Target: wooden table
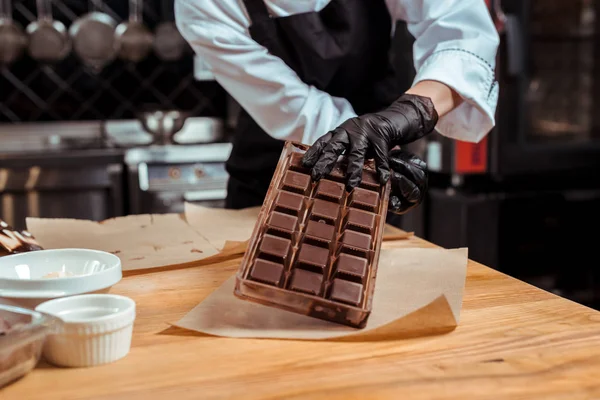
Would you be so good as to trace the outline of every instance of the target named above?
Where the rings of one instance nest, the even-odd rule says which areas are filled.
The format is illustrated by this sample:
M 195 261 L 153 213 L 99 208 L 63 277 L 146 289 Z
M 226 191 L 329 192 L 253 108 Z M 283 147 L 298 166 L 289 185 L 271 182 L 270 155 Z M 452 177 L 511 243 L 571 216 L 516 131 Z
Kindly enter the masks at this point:
M 221 264 L 126 277 L 112 291 L 132 297 L 138 304 L 132 350 L 126 358 L 110 365 L 87 369 L 61 369 L 42 364 L 29 375 L 0 392 L 0 399 L 34 400 L 39 399 L 126 399 L 130 400 L 165 399 L 261 398 L 276 399 L 417 399 L 523 399 L 600 399 L 600 313 L 540 290 L 474 262 L 470 262 L 460 326 L 454 331 L 444 335 L 385 342 L 355 343 L 230 339 L 204 336 L 170 327 L 166 322 L 175 322 L 235 272 L 240 260 L 232 260 Z M 430 243 L 414 238 L 409 240 L 389 242 L 385 246 L 408 247 L 433 247 Z

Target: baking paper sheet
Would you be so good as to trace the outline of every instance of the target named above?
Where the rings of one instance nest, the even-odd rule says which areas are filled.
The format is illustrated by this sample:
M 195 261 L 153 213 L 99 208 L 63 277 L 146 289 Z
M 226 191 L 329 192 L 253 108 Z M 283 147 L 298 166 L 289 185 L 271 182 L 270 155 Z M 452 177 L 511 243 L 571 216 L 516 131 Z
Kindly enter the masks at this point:
M 378 340 L 439 333 L 451 330 L 458 324 L 466 276 L 468 253 L 466 248 L 449 250 L 441 249 L 408 248 L 404 249 L 384 249 L 381 253 L 372 311 L 366 327 L 360 330 L 236 298 L 233 294 L 235 279 L 234 275 L 174 325 L 183 328 L 221 337 L 292 339 L 317 340 L 347 338 L 354 340 Z
M 121 259 L 123 271 L 135 270 L 187 263 L 206 259 L 219 253 L 219 249 L 211 244 L 207 239 L 197 232 L 178 214 L 163 214 L 159 215 L 134 215 L 97 222 L 85 220 L 65 219 L 49 219 L 27 218 L 27 227 L 35 235 L 42 247 L 46 249 L 65 248 L 85 248 L 106 251 L 116 255 Z
M 256 207 L 239 210 L 217 209 L 186 203 L 185 206 L 185 218 L 191 226 L 214 246 L 220 249 L 224 248 L 228 241 L 232 245 L 248 241 L 251 235 L 261 207 Z

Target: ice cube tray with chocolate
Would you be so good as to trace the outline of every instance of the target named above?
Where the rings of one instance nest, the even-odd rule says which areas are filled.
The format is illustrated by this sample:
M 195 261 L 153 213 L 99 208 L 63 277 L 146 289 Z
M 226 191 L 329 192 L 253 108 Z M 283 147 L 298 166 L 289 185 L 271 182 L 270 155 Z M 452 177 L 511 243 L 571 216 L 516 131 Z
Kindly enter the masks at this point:
M 285 146 L 260 213 L 247 251 L 237 274 L 235 293 L 238 297 L 295 312 L 359 328 L 364 327 L 371 311 L 373 293 L 389 195 L 389 185 L 380 186 L 373 165 L 366 165 L 360 186 L 349 193 L 345 188 L 345 165 L 343 157 L 329 175 L 316 182 L 311 179 L 310 171 L 302 166 L 302 157 L 308 147 L 288 142 Z

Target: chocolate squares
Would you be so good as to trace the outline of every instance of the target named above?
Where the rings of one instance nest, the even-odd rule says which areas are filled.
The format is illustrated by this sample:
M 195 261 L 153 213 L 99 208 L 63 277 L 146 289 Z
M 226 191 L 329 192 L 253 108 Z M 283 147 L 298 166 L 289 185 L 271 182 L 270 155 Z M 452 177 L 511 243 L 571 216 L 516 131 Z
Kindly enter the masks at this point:
M 340 183 L 323 179 L 318 182 L 316 193 L 316 197 L 322 199 L 339 203 L 341 200 L 345 190 L 344 185 Z
M 329 259 L 329 251 L 328 249 L 310 245 L 305 243 L 300 248 L 298 255 L 297 261 L 298 267 L 302 267 L 304 269 L 314 270 L 319 273 L 323 274 L 327 266 Z
M 373 213 L 357 209 L 349 209 L 346 216 L 345 221 L 345 229 L 355 230 L 364 233 L 371 235 L 374 231 L 377 220 L 377 215 Z
M 341 302 L 350 304 L 356 306 L 360 304 L 362 300 L 363 289 L 363 285 L 353 282 L 343 280 L 339 279 L 334 279 L 331 290 L 330 297 L 333 300 Z
M 370 235 L 365 234 L 348 230 L 345 230 L 341 237 L 341 242 L 343 247 L 351 248 L 352 249 L 366 251 L 370 249 L 371 241 Z
M 250 277 L 254 280 L 266 283 L 275 286 L 279 286 L 282 280 L 283 275 L 284 271 L 284 266 L 281 264 L 265 260 L 257 259 L 255 262 L 251 272 Z
M 360 188 L 355 188 L 350 195 L 350 199 L 349 203 L 350 207 L 359 208 L 369 211 L 373 212 L 377 210 L 379 203 L 379 195 L 377 192 Z
M 302 269 L 296 269 L 293 274 L 290 285 L 290 289 L 296 291 L 302 292 L 313 295 L 320 295 L 321 291 L 321 287 L 323 282 L 323 275 L 319 273 L 307 271 Z
M 335 274 L 337 278 L 354 281 L 361 283 L 365 281 L 368 271 L 368 263 L 366 258 L 341 253 L 336 262 Z
M 333 225 L 336 221 L 338 217 L 340 210 L 340 206 L 337 204 L 322 200 L 318 199 L 314 199 L 310 215 L 310 219 L 317 221 L 323 220 L 323 221 Z
M 289 191 L 294 192 L 305 195 L 309 189 L 310 183 L 310 176 L 306 174 L 301 173 L 292 171 L 287 171 L 284 176 L 282 184 L 284 189 Z
M 379 178 L 376 171 L 371 170 L 367 170 L 365 169 L 362 174 L 362 178 L 360 186 L 372 190 L 378 190 L 376 189 L 380 186 L 379 179 Z
M 236 278 L 235 294 L 243 299 L 354 327 L 364 327 L 371 310 L 378 261 L 389 197 L 390 184 L 379 185 L 378 176 L 371 163 L 364 167 L 362 183 L 350 192 L 346 191 L 347 163 L 342 156 L 328 175 L 317 181 L 312 180 L 310 169 L 303 167 L 302 160 L 306 147 L 289 143 L 285 146 L 261 211 L 252 237 Z
M 318 222 L 313 220 L 309 220 L 306 227 L 305 236 L 309 241 L 315 242 L 321 242 L 325 244 L 325 248 L 332 241 L 335 231 L 335 227 L 324 222 Z
M 291 248 L 291 241 L 288 239 L 278 237 L 271 235 L 265 234 L 258 249 L 259 251 L 260 258 L 267 259 L 282 263 L 286 263 L 290 254 Z
M 303 158 L 304 154 L 298 153 L 293 153 L 290 158 L 289 169 L 294 171 L 308 173 L 310 172 L 309 169 L 305 168 L 303 164 Z
M 273 235 L 278 236 L 282 236 L 287 238 L 291 238 L 292 234 L 297 230 L 298 226 L 298 217 L 273 211 L 271 214 L 267 222 L 268 228 L 268 232 Z
M 279 212 L 286 213 L 291 215 L 298 216 L 302 210 L 304 206 L 304 197 L 302 196 L 284 191 L 280 191 L 275 200 L 275 210 Z

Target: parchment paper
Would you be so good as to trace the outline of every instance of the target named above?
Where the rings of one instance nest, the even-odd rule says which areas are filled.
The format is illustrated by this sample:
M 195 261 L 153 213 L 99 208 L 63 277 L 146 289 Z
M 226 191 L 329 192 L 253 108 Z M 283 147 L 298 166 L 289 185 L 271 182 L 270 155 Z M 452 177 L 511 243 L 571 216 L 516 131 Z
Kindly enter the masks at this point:
M 185 218 L 191 226 L 214 246 L 219 249 L 224 248 L 227 242 L 231 242 L 229 246 L 248 241 L 250 238 L 261 207 L 256 207 L 239 210 L 219 209 L 205 207 L 188 203 L 185 203 Z
M 382 250 L 381 254 L 372 312 L 366 327 L 360 330 L 239 299 L 233 295 L 235 280 L 234 275 L 174 325 L 179 327 L 217 336 L 245 338 L 268 338 L 317 340 L 341 338 L 356 340 L 380 340 L 438 333 L 451 330 L 458 324 L 464 288 L 468 253 L 466 248 L 450 250 L 410 248 Z
M 127 271 L 182 264 L 206 259 L 219 253 L 219 249 L 214 246 L 204 237 L 195 230 L 178 214 L 162 214 L 158 215 L 136 215 L 121 217 L 100 222 L 70 219 L 49 219 L 27 218 L 27 227 L 36 237 L 43 248 L 47 249 L 62 248 L 86 248 L 111 252 L 121 259 L 123 271 Z

